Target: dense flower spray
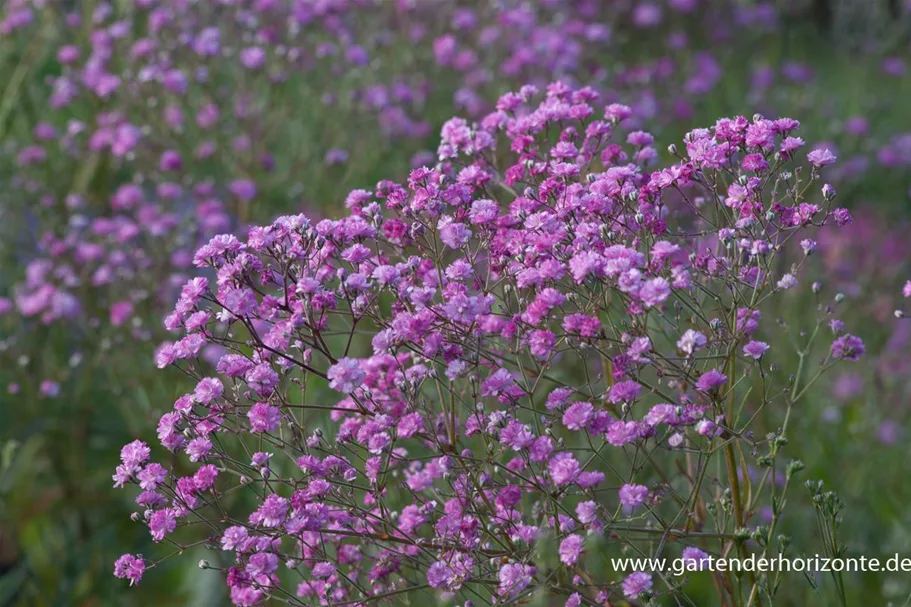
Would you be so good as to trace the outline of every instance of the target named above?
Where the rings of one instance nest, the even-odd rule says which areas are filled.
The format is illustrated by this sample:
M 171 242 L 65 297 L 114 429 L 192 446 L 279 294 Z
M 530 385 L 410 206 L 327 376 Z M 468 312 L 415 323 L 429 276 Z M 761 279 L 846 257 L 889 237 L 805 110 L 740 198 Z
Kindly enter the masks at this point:
M 759 338 L 776 328 L 761 316 L 767 301 L 802 286 L 802 257 L 782 268 L 786 247 L 810 226 L 823 229 L 850 221 L 827 193 L 815 204 L 821 170 L 801 164 L 795 120 L 735 117 L 687 134 L 677 164 L 658 169 L 652 136 L 636 131 L 615 143 L 613 135 L 630 110 L 614 103 L 600 109 L 596 93 L 556 82 L 543 95 L 530 85 L 500 98 L 495 111 L 474 124 L 457 117 L 444 124 L 436 168 L 416 168 L 405 185 L 382 181 L 373 192 L 356 190 L 347 197 L 348 217 L 311 223 L 304 215 L 288 216 L 250 230 L 246 239 L 220 235 L 196 251 L 194 262 L 206 274 L 188 281 L 166 325 L 183 335 L 158 349 L 158 366 L 176 365 L 199 382 L 159 421 L 158 437 L 165 450 L 186 454 L 192 468 L 150 462 L 150 449 L 139 440 L 126 446 L 114 477 L 117 486 L 139 484 L 138 515 L 156 540 L 177 542 L 177 527 L 197 528 L 213 548 L 233 553 L 235 563 L 223 571 L 235 605 L 253 605 L 270 596 L 295 604 L 370 604 L 410 592 L 435 592 L 498 605 L 544 590 L 565 597 L 568 604 L 600 604 L 682 591 L 675 581 L 642 572 L 619 574 L 598 565 L 596 554 L 621 549 L 777 550 L 773 541 L 782 500 L 776 499 L 801 464 L 780 462 L 792 406 L 835 359 L 854 360 L 863 354 L 863 342 L 850 335 L 837 336 L 827 357 L 811 366 L 810 345 L 826 322 L 841 326 L 828 305 L 799 341 L 800 369 L 786 380 L 769 365 L 777 353 Z M 135 583 L 155 562 L 125 554 L 114 573 Z M 225 348 L 212 376 L 196 358 L 207 343 Z M 750 429 L 759 415 L 773 420 L 777 430 L 760 439 Z M 310 402 L 317 385 L 326 386 L 337 398 Z M 772 505 L 772 516 L 757 528 L 760 507 Z M 719 593 L 738 593 L 722 575 Z M 759 593 L 761 580 L 752 579 L 744 592 Z M 558 546 L 554 560 L 541 555 L 548 545 Z
M 228 231 L 254 217 L 274 217 L 259 200 L 265 192 L 296 203 L 304 187 L 299 181 L 302 168 L 342 165 L 349 161 L 348 140 L 336 130 L 296 132 L 301 83 L 321 87 L 317 105 L 362 136 L 372 132 L 369 148 L 393 141 L 419 164 L 428 160 L 423 142 L 440 115 L 429 106 L 430 95 L 446 95 L 470 117 L 480 117 L 503 89 L 529 81 L 542 85 L 556 77 L 591 85 L 600 93 L 627 100 L 633 110 L 627 121 L 655 128 L 673 119 L 689 120 L 695 100 L 711 92 L 723 74 L 719 50 L 731 39 L 770 30 L 778 20 L 772 3 L 618 1 L 607 6 L 591 0 L 485 3 L 467 8 L 427 2 L 369 0 L 225 2 L 214 12 L 209 3 L 162 0 L 118 3 L 100 2 L 84 15 L 54 3 L 13 0 L 0 11 L 0 27 L 14 49 L 37 37 L 43 26 L 56 32 L 53 54 L 59 67 L 37 90 L 40 120 L 12 138 L 10 153 L 0 157 L 14 167 L 14 202 L 32 210 L 14 219 L 30 228 L 21 245 L 29 263 L 28 276 L 16 281 L 12 300 L 22 317 L 47 323 L 97 315 L 114 328 L 145 321 L 146 310 L 161 308 L 148 297 L 157 284 L 183 279 L 189 250 L 214 231 Z M 888 167 L 907 165 L 907 134 L 880 149 L 878 161 Z M 852 139 L 869 128 L 862 116 L 847 119 L 843 132 Z M 779 70 L 792 81 L 806 81 L 808 68 L 790 62 Z M 811 152 L 810 161 L 822 165 L 834 161 L 834 143 Z M 614 49 L 638 41 L 645 47 L 613 65 Z M 869 161 L 858 155 L 846 163 L 862 173 Z M 404 60 L 394 45 L 418 48 Z M 244 82 L 243 90 L 229 90 L 225 82 Z M 308 189 L 306 198 L 324 202 Z M 752 171 L 756 155 L 743 165 Z
M 173 295 L 170 286 L 185 279 L 192 249 L 215 233 L 231 231 L 253 218 L 275 217 L 268 200 L 325 202 L 319 191 L 342 174 L 316 172 L 302 185 L 302 167 L 324 172 L 352 160 L 347 135 L 325 125 L 351 124 L 363 149 L 394 143 L 420 164 L 428 161 L 424 142 L 434 123 L 449 115 L 431 111 L 429 96 L 443 96 L 472 118 L 483 116 L 500 91 L 527 81 L 543 84 L 556 77 L 588 84 L 603 94 L 628 100 L 632 111 L 626 122 L 651 128 L 691 116 L 694 100 L 711 92 L 723 73 L 716 47 L 732 37 L 769 29 L 777 19 L 771 4 L 726 2 L 706 7 L 693 0 L 667 3 L 624 1 L 605 6 L 591 0 L 485 3 L 468 8 L 430 2 L 385 2 L 376 0 L 225 2 L 214 12 L 209 3 L 162 0 L 122 3 L 100 2 L 86 13 L 70 12 L 65 4 L 14 0 L 0 11 L 0 29 L 23 47 L 45 27 L 57 32 L 53 53 L 59 66 L 37 91 L 40 120 L 12 138 L 11 153 L 0 156 L 14 172 L 9 203 L 29 210 L 13 217 L 24 276 L 16 276 L 7 296 L 25 327 L 53 323 L 79 326 L 87 334 L 103 328 L 103 339 L 74 340 L 73 351 L 89 359 L 111 341 L 120 349 L 127 340 L 149 340 L 154 334 L 149 325 Z M 334 118 L 297 132 L 302 84 L 321 89 L 312 103 Z M 649 36 L 645 49 L 612 66 L 613 48 Z M 10 341 L 9 358 L 35 356 L 20 331 Z M 834 153 L 820 148 L 811 159 L 825 163 Z M 689 29 L 712 31 L 710 39 L 688 35 Z M 420 49 L 404 59 L 396 45 Z M 231 89 L 226 82 L 244 82 L 242 90 Z
M 218 406 L 229 383 L 213 367 L 226 350 L 215 340 L 194 338 L 183 345 L 200 356 L 189 376 L 209 378 L 197 389 L 155 379 L 149 354 L 163 332 L 160 322 L 191 275 L 194 250 L 217 233 L 246 233 L 245 225 L 318 204 L 329 217 L 343 213 L 340 193 L 381 176 L 401 180 L 409 166 L 433 165 L 428 138 L 453 111 L 476 121 L 491 111 L 499 94 L 528 81 L 542 87 L 556 77 L 589 85 L 601 95 L 600 106 L 622 99 L 610 116 L 623 121 L 612 137 L 639 167 L 655 170 L 651 138 L 690 124 L 703 99 L 765 115 L 812 115 L 813 122 L 779 151 L 808 157 L 851 203 L 906 191 L 901 171 L 911 163 L 911 142 L 898 112 L 884 111 L 899 98 L 903 60 L 889 57 L 881 67 L 897 85 L 858 86 L 853 75 L 852 104 L 838 104 L 838 83 L 783 54 L 754 52 L 780 37 L 772 2 L 732 0 L 510 0 L 460 3 L 423 0 L 175 0 L 93 1 L 8 0 L 0 3 L 0 70 L 12 76 L 0 85 L 0 258 L 0 399 L 7 398 L 1 443 L 48 446 L 17 486 L 3 485 L 17 498 L 9 518 L 35 524 L 34 503 L 51 504 L 44 517 L 59 527 L 47 535 L 70 547 L 69 533 L 108 538 L 95 530 L 127 505 L 114 495 L 99 503 L 109 473 L 84 446 L 120 444 L 169 394 L 190 391 L 195 402 Z M 791 345 L 771 335 L 777 329 L 812 328 L 820 303 L 805 263 L 795 273 L 784 267 L 819 248 L 828 271 L 820 280 L 845 294 L 839 317 L 878 318 L 893 312 L 894 285 L 877 286 L 886 270 L 909 274 L 886 250 L 889 241 L 904 242 L 902 229 L 860 228 L 869 215 L 852 205 L 859 221 L 846 230 L 810 231 L 786 257 L 776 250 L 775 285 L 789 293 L 762 301 L 762 330 L 742 344 L 743 362 L 786 373 L 798 367 Z M 867 364 L 849 364 L 862 350 L 835 322 L 833 340 L 817 348 L 847 361 L 831 385 L 832 402 L 801 409 L 801 424 L 828 423 L 818 442 L 845 461 L 856 461 L 835 428 L 848 428 L 855 439 L 855 418 L 887 445 L 901 446 L 907 396 L 909 322 L 882 340 L 869 339 L 876 329 L 849 324 L 866 342 Z M 571 366 L 561 326 L 549 315 L 571 310 L 544 293 L 521 332 L 523 355 L 575 390 L 604 376 L 602 356 L 587 350 L 596 367 Z M 656 395 L 628 373 L 610 386 L 595 383 L 597 398 L 576 394 L 547 412 L 562 430 L 555 438 L 581 438 L 601 410 L 657 404 Z M 371 375 L 355 369 L 368 354 L 363 336 L 379 329 L 362 323 L 336 370 L 324 356 L 314 363 L 327 377 L 308 376 L 307 402 L 329 407 L 323 389 L 355 393 Z M 106 558 L 85 561 L 76 549 L 78 569 L 47 564 L 49 575 L 79 577 L 35 585 L 23 601 L 52 600 L 44 589 L 60 588 L 67 604 L 125 589 L 96 569 Z M 659 477 L 640 471 L 609 480 L 624 513 L 642 517 L 663 500 Z M 464 218 L 434 228 L 444 246 L 477 236 L 485 217 L 499 218 L 510 199 L 501 185 Z M 688 391 L 701 400 L 746 384 L 722 362 L 700 368 Z M 672 334 L 682 358 L 695 362 L 718 353 L 717 336 L 704 323 Z M 260 434 L 281 431 L 283 408 L 263 396 L 246 411 L 249 427 Z M 143 467 L 141 506 L 161 510 L 154 488 L 172 474 L 186 474 L 181 463 Z M 181 448 L 194 466 L 216 464 L 222 445 L 214 437 L 190 435 Z M 185 520 L 163 512 L 155 517 L 155 539 L 183 543 Z M 216 311 L 196 310 L 168 318 L 167 327 L 197 332 L 209 326 Z M 289 478 L 288 459 L 263 449 L 249 457 L 254 469 Z M 665 220 L 675 229 L 694 226 L 676 192 L 664 190 Z M 678 288 L 655 281 L 640 293 L 651 316 L 664 313 L 663 293 Z M 763 408 L 750 397 L 743 410 L 761 410 L 754 427 L 759 437 L 778 427 L 777 407 Z M 771 156 L 752 149 L 739 166 L 750 175 L 777 165 Z M 566 537 L 547 533 L 534 546 L 541 551 L 552 544 L 552 564 L 534 557 L 535 566 L 553 568 Z M 849 268 L 827 268 L 840 239 L 852 243 Z M 597 338 L 600 322 L 589 315 L 567 325 L 587 339 Z M 131 556 L 116 569 L 135 582 L 149 561 Z M 601 549 L 579 528 L 584 545 L 573 566 L 582 566 Z M 43 555 L 48 545 L 24 531 L 20 544 L 27 561 L 33 546 Z M 547 287 L 570 294 L 545 276 L 543 287 L 523 281 L 524 297 Z M 265 366 L 248 380 L 259 389 L 273 380 Z M 691 240 L 673 232 L 662 239 L 694 252 Z M 153 555 L 136 527 L 130 550 Z M 531 564 L 518 562 L 503 572 L 523 580 Z M 600 501 L 588 500 L 579 520 L 587 524 Z M 902 178 L 900 188 L 884 179 L 883 167 Z M 332 426 L 310 415 L 305 428 Z M 565 146 L 552 157 L 575 163 Z M 591 600 L 584 590 L 571 594 L 573 603 Z M 710 433 L 715 421 L 700 419 L 698 428 Z M 698 188 L 681 187 L 702 205 Z M 792 22 L 796 8 L 788 6 L 782 21 Z M 231 503 L 229 512 L 244 512 L 247 505 Z M 868 172 L 862 187 L 848 187 Z M 571 474 L 573 463 L 553 468 Z M 802 373 L 816 371 L 808 358 Z

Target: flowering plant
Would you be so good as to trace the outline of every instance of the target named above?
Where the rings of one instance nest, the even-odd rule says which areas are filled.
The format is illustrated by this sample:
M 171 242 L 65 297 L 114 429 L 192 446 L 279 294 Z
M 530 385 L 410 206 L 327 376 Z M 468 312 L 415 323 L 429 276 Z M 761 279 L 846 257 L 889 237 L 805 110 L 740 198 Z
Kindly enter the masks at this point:
M 801 464 L 780 462 L 793 405 L 836 360 L 858 360 L 865 348 L 825 307 L 798 345 L 800 367 L 786 379 L 770 363 L 777 353 L 759 338 L 774 328 L 761 318 L 764 302 L 798 286 L 802 258 L 782 269 L 784 247 L 807 227 L 848 223 L 848 211 L 833 208 L 834 189 L 824 185 L 820 204 L 807 200 L 832 154 L 811 151 L 808 168 L 798 165 L 797 121 L 733 118 L 689 133 L 676 165 L 650 171 L 658 155 L 650 135 L 636 130 L 620 145 L 610 137 L 630 110 L 614 103 L 595 116 L 596 93 L 553 83 L 537 106 L 533 86 L 506 95 L 478 125 L 454 118 L 443 127 L 437 167 L 413 170 L 406 186 L 381 181 L 374 192 L 351 192 L 348 217 L 313 224 L 304 216 L 285 216 L 250 231 L 246 240 L 220 235 L 198 250 L 193 263 L 210 274 L 189 280 L 165 326 L 186 335 L 158 349 L 158 365 L 176 365 L 199 382 L 161 418 L 157 434 L 166 450 L 185 453 L 195 471 L 150 461 L 151 449 L 140 440 L 125 446 L 114 484 L 139 484 L 139 515 L 156 541 L 173 541 L 178 526 L 203 527 L 206 543 L 234 554 L 235 564 L 223 570 L 235 605 L 253 605 L 271 596 L 293 604 L 366 604 L 431 589 L 470 600 L 506 604 L 542 591 L 564 596 L 568 605 L 605 604 L 621 595 L 633 599 L 686 591 L 683 581 L 645 572 L 605 572 L 598 559 L 616 550 L 661 554 L 679 548 L 697 567 L 704 555 L 785 550 L 774 534 L 788 483 Z M 774 579 L 753 578 L 743 587 L 724 574 L 714 574 L 718 593 L 744 604 L 775 593 Z M 137 583 L 152 560 L 129 554 L 116 561 L 115 574 Z M 827 320 L 836 334 L 827 357 L 815 366 L 805 359 Z M 215 377 L 196 358 L 207 343 L 225 348 Z M 750 432 L 759 415 L 778 420 L 778 430 L 760 438 Z M 340 395 L 335 401 L 312 403 L 307 396 L 322 384 Z M 761 506 L 772 507 L 767 525 L 755 525 Z M 805 256 L 816 245 L 804 239 Z
M 681 84 L 705 70 L 710 85 L 719 74 L 708 54 L 692 65 L 681 57 L 679 69 L 661 59 L 663 45 L 641 41 L 652 53 L 628 52 L 629 60 L 605 49 L 628 45 L 612 29 L 658 38 L 666 28 L 699 29 L 703 21 L 734 23 L 725 16 L 748 11 L 735 2 L 703 17 L 690 2 L 678 2 L 669 11 L 641 10 L 626 2 L 607 7 L 588 0 L 565 2 L 450 3 L 372 0 L 264 0 L 213 2 L 174 0 L 72 3 L 43 0 L 11 0 L 0 4 L 0 70 L 9 75 L 0 86 L 0 254 L 0 403 L 1 444 L 23 445 L 20 484 L 1 491 L 17 498 L 4 503 L 0 533 L 22 549 L 16 559 L 30 572 L 23 601 L 79 603 L 120 588 L 106 574 L 110 547 L 128 540 L 100 540 L 93 560 L 85 560 L 81 548 L 92 538 L 110 538 L 109 525 L 130 529 L 119 498 L 97 489 L 107 483 L 107 466 L 97 460 L 145 424 L 151 407 L 183 387 L 154 380 L 150 351 L 162 335 L 158 323 L 191 271 L 192 251 L 211 237 L 307 204 L 319 206 L 377 175 L 398 176 L 413 155 L 417 164 L 433 163 L 426 139 L 450 113 L 448 98 L 473 118 L 488 110 L 497 93 L 529 79 L 541 84 L 558 75 L 606 89 L 607 82 L 631 102 L 638 119 L 650 122 L 672 114 L 657 109 L 656 99 L 675 99 L 675 106 L 709 89 Z M 146 553 L 141 530 L 132 527 L 130 549 Z M 70 568 L 44 554 L 66 550 Z M 159 589 L 170 586 L 159 569 Z M 740 39 L 747 24 L 737 19 Z

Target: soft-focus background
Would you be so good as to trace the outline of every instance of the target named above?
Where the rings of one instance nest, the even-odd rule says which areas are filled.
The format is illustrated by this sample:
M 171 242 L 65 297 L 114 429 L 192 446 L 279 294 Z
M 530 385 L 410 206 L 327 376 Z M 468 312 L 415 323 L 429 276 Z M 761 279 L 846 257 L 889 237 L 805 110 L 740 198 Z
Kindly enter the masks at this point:
M 1 0 L 0 5 L 0 605 L 222 605 L 223 580 L 188 568 L 195 558 L 172 559 L 156 571 L 156 580 L 133 589 L 111 576 L 113 560 L 126 550 L 162 558 L 169 548 L 153 544 L 146 528 L 130 521 L 130 496 L 111 490 L 111 476 L 121 444 L 153 433 L 156 419 L 187 386 L 177 372 L 156 370 L 152 354 L 166 335 L 161 324 L 179 286 L 193 273 L 192 252 L 201 240 L 294 210 L 318 216 L 339 215 L 349 190 L 406 177 L 410 167 L 432 162 L 439 126 L 452 115 L 481 116 L 504 90 L 558 79 L 594 87 L 606 100 L 630 104 L 637 125 L 672 143 L 690 129 L 733 114 L 797 117 L 810 147 L 828 147 L 840 158 L 832 173 L 840 204 L 850 207 L 856 222 L 821 245 L 826 292 L 843 294 L 852 310 L 852 329 L 866 340 L 870 359 L 821 385 L 802 405 L 789 454 L 807 463 L 807 478 L 820 479 L 846 502 L 841 538 L 852 554 L 911 556 L 911 483 L 907 482 L 911 323 L 893 321 L 894 298 L 911 274 L 911 73 L 911 3 L 899 0 L 218 0 Z M 911 575 L 870 573 L 850 577 L 850 604 L 909 604 Z M 812 547 L 815 525 L 809 493 L 803 490 L 793 519 L 783 521 L 788 534 Z M 817 580 L 796 578 L 790 604 L 827 604 Z M 778 313 L 783 324 L 814 314 L 815 300 L 790 300 Z

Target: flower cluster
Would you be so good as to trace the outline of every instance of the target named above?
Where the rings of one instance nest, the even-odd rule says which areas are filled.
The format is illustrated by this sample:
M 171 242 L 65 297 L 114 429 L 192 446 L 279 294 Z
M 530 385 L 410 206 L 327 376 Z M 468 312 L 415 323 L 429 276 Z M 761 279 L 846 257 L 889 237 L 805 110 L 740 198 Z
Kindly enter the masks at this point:
M 834 189 L 818 184 L 833 155 L 811 151 L 804 166 L 797 120 L 734 117 L 687 134 L 674 164 L 662 168 L 652 134 L 617 128 L 632 113 L 628 106 L 600 103 L 597 92 L 554 82 L 543 93 L 530 85 L 500 98 L 494 111 L 474 123 L 455 117 L 443 125 L 436 166 L 414 169 L 405 185 L 382 180 L 373 191 L 351 191 L 345 218 L 313 222 L 303 215 L 283 216 L 240 237 L 219 235 L 197 250 L 192 261 L 204 274 L 187 282 L 165 325 L 179 336 L 158 348 L 156 363 L 177 366 L 198 382 L 158 423 L 158 437 L 165 450 L 185 455 L 190 467 L 153 462 L 142 441 L 124 447 L 115 486 L 138 485 L 142 520 L 155 540 L 183 546 L 183 534 L 202 523 L 209 546 L 233 554 L 234 564 L 222 570 L 235 605 L 254 605 L 272 596 L 293 604 L 368 604 L 411 592 L 435 592 L 504 605 L 543 590 L 564 596 L 567 605 L 596 604 L 681 592 L 672 581 L 641 572 L 616 573 L 597 565 L 596 555 L 622 549 L 682 549 L 697 562 L 709 552 L 772 550 L 782 499 L 769 496 L 800 467 L 779 465 L 792 407 L 828 367 L 863 355 L 861 340 L 841 333 L 813 372 L 803 362 L 819 330 L 798 336 L 802 368 L 786 379 L 768 362 L 781 355 L 762 338 L 777 328 L 762 313 L 771 302 L 801 290 L 808 245 L 795 259 L 786 254 L 804 233 L 850 223 L 849 213 L 833 207 Z M 136 581 L 155 562 L 124 554 L 114 574 Z M 212 374 L 197 358 L 208 344 L 224 351 Z M 780 429 L 764 439 L 753 437 L 752 426 L 761 417 Z M 827 306 L 814 322 L 843 326 Z M 773 506 L 765 527 L 756 527 L 762 506 Z M 742 533 L 753 532 L 755 546 L 744 545 Z
M 738 36 L 769 30 L 776 22 L 775 9 L 763 3 L 747 6 L 734 2 L 702 7 L 698 0 L 616 2 L 607 7 L 590 0 L 486 3 L 471 7 L 440 6 L 431 2 L 380 2 L 374 0 L 226 2 L 215 11 L 206 3 L 160 0 L 97 4 L 89 14 L 76 13 L 52 3 L 12 0 L 2 13 L 0 29 L 30 57 L 28 42 L 49 26 L 59 33 L 52 51 L 57 68 L 38 91 L 39 119 L 18 135 L 4 160 L 14 174 L 8 202 L 31 211 L 13 219 L 28 276 L 20 276 L 7 295 L 22 320 L 81 322 L 84 329 L 130 327 L 133 337 L 148 338 L 150 317 L 156 320 L 171 292 L 151 297 L 160 286 L 184 281 L 190 251 L 216 232 L 233 231 L 253 218 L 266 221 L 278 212 L 262 201 L 287 200 L 296 205 L 303 194 L 311 204 L 334 200 L 337 165 L 360 166 L 349 139 L 331 125 L 342 121 L 358 134 L 373 134 L 359 147 L 373 149 L 393 142 L 419 165 L 433 161 L 424 146 L 427 134 L 445 118 L 428 105 L 432 96 L 442 95 L 471 117 L 481 117 L 504 88 L 528 82 L 542 85 L 556 77 L 587 84 L 606 97 L 630 103 L 629 129 L 661 127 L 671 118 L 689 119 L 695 100 L 711 92 L 722 75 L 719 46 Z M 308 103 L 334 116 L 311 125 L 297 113 L 314 82 L 320 94 Z M 807 70 L 790 64 L 760 80 L 754 89 L 765 90 L 776 76 L 802 83 Z M 620 45 L 637 49 L 629 61 L 605 64 Z M 880 153 L 884 166 L 901 157 L 899 141 Z M 848 136 L 870 128 L 856 117 L 843 127 Z M 33 354 L 18 335 L 13 357 Z M 81 356 L 99 347 L 92 341 L 77 346 Z M 418 48 L 404 60 L 395 49 L 405 46 Z M 244 82 L 239 90 L 230 89 L 229 82 Z

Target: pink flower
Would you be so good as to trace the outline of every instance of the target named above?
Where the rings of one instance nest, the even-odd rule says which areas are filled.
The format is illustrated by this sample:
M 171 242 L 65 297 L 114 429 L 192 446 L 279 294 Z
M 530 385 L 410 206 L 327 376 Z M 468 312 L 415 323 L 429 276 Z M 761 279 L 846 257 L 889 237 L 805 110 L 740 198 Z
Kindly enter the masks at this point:
M 816 167 L 820 167 L 834 163 L 836 159 L 835 155 L 827 148 L 821 150 L 817 149 L 810 152 L 807 157 L 808 161 Z
M 571 453 L 563 452 L 555 455 L 550 461 L 548 465 L 548 470 L 552 479 L 557 486 L 561 486 L 566 485 L 576 480 L 581 471 L 581 467 L 578 461 L 573 457 Z
M 140 556 L 135 556 L 131 554 L 124 554 L 115 561 L 114 568 L 114 575 L 120 579 L 130 579 L 130 585 L 138 584 L 144 574 L 145 568 L 144 559 Z
M 709 392 L 717 388 L 726 383 L 728 379 L 727 376 L 716 369 L 713 369 L 701 375 L 695 385 L 696 389 L 705 392 Z
M 256 197 L 257 191 L 256 184 L 252 180 L 246 179 L 239 179 L 232 182 L 229 186 L 230 192 L 239 200 L 247 202 L 251 201 Z
M 628 507 L 634 507 L 643 504 L 648 496 L 649 492 L 647 487 L 642 485 L 626 483 L 619 490 L 620 503 Z
M 583 537 L 577 534 L 573 534 L 566 537 L 561 543 L 559 549 L 560 560 L 564 565 L 573 566 L 577 561 L 583 550 Z
M 250 422 L 251 428 L 254 432 L 271 432 L 278 428 L 280 421 L 280 412 L 278 408 L 265 403 L 256 403 L 249 410 L 247 416 Z
M 576 431 L 584 429 L 592 419 L 594 415 L 594 409 L 592 404 L 587 402 L 575 402 L 565 411 L 562 419 L 563 423 L 568 429 Z
M 157 542 L 162 541 L 167 534 L 174 531 L 176 527 L 176 517 L 174 513 L 171 509 L 156 510 L 151 516 L 149 520 L 149 527 L 153 540 Z
M 697 351 L 705 347 L 707 343 L 707 338 L 700 332 L 688 328 L 677 342 L 677 347 L 683 352 L 688 355 L 692 355 Z
M 534 357 L 540 360 L 545 360 L 550 357 L 556 343 L 556 337 L 551 331 L 541 330 L 537 330 L 532 332 L 529 338 L 529 350 Z
M 269 364 L 260 364 L 247 371 L 244 376 L 245 380 L 252 389 L 258 394 L 262 396 L 267 396 L 272 393 L 279 382 L 279 377 Z
M 220 540 L 222 549 L 227 551 L 234 550 L 245 543 L 249 536 L 247 528 L 242 526 L 235 525 L 225 529 Z
M 647 308 L 657 306 L 667 299 L 671 292 L 670 285 L 666 279 L 659 277 L 646 281 L 640 289 L 638 294 L 643 303 Z
M 351 358 L 344 358 L 340 360 L 328 370 L 327 376 L 330 381 L 330 387 L 342 393 L 350 393 L 360 386 L 367 374 L 362 369 L 359 361 Z
M 140 482 L 140 487 L 144 490 L 153 491 L 162 483 L 167 479 L 168 473 L 164 467 L 157 463 L 150 463 L 137 474 L 137 478 Z
M 260 47 L 250 47 L 243 49 L 240 53 L 240 61 L 243 66 L 251 70 L 260 68 L 265 63 L 266 57 L 265 50 Z
M 497 594 L 503 599 L 508 600 L 516 596 L 530 584 L 536 571 L 534 567 L 529 565 L 523 565 L 519 563 L 507 563 L 502 566 L 498 573 L 498 578 L 499 584 Z
M 865 354 L 865 347 L 863 341 L 859 338 L 850 334 L 846 334 L 833 341 L 831 348 L 831 354 L 833 358 L 856 362 Z
M 698 570 L 702 570 L 709 558 L 707 553 L 697 547 L 689 546 L 682 551 L 682 558 L 688 567 L 694 567 Z
M 627 598 L 636 599 L 648 591 L 652 588 L 653 582 L 650 574 L 642 572 L 634 572 L 625 578 L 622 584 L 624 594 Z
M 151 452 L 147 444 L 139 440 L 135 440 L 122 448 L 120 455 L 121 460 L 128 469 L 136 469 L 149 458 Z
M 770 348 L 767 343 L 759 341 L 751 341 L 743 347 L 743 351 L 744 355 L 757 360 L 761 358 Z
M 208 404 L 221 396 L 223 392 L 223 386 L 220 380 L 216 378 L 203 378 L 197 385 L 195 389 L 194 395 L 197 401 L 203 404 Z
M 111 306 L 110 315 L 111 324 L 115 326 L 121 326 L 130 318 L 133 312 L 133 303 L 126 301 L 120 301 L 122 302 L 117 302 Z

